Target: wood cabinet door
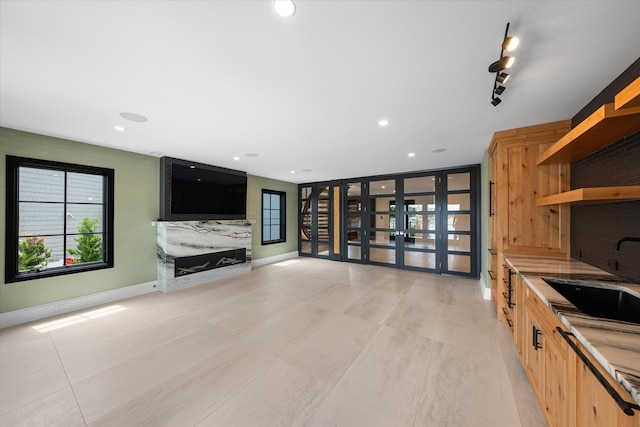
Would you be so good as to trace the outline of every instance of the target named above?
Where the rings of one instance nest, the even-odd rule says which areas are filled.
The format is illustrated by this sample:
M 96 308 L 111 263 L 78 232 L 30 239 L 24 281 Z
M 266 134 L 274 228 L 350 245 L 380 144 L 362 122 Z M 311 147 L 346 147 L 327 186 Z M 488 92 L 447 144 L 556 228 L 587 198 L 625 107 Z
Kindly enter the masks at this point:
M 503 252 L 522 252 L 541 255 L 566 255 L 568 251 L 569 208 L 564 205 L 536 206 L 536 198 L 568 190 L 568 166 L 561 164 L 542 166 L 536 166 L 536 159 L 551 143 L 532 144 L 528 142 L 504 144 L 500 148 L 500 177 L 498 183 L 499 200 L 497 213 L 500 219 Z
M 576 384 L 577 388 L 576 399 L 576 425 L 580 427 L 599 427 L 604 426 L 627 427 L 640 427 L 640 412 L 636 410 L 633 416 L 626 415 L 598 381 L 594 375 L 579 358 L 576 367 Z M 629 394 L 607 374 L 606 376 L 609 382 L 613 387 L 621 395 L 623 399 L 629 402 L 633 402 Z M 605 374 L 601 369 L 601 373 Z
M 575 426 L 575 397 L 574 393 L 575 387 L 574 383 L 575 373 L 575 356 L 573 352 L 560 336 L 552 336 L 558 334 L 556 330 L 545 327 L 543 332 L 546 336 L 544 353 L 545 357 L 544 366 L 545 372 L 544 395 L 545 409 L 548 413 L 547 419 L 557 427 Z
M 544 379 L 544 350 L 545 344 L 541 329 L 541 325 L 535 314 L 529 308 L 525 308 L 525 316 L 524 341 L 524 351 L 525 369 L 529 378 L 539 403 L 543 401 Z M 541 332 L 536 334 L 536 331 Z

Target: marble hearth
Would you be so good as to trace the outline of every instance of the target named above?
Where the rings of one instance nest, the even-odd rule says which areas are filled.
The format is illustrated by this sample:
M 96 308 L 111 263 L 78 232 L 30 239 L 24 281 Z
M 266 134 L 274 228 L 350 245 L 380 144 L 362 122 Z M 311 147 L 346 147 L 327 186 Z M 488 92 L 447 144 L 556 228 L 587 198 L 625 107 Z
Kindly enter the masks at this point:
M 158 221 L 157 226 L 157 255 L 158 289 L 165 293 L 171 292 L 241 274 L 251 270 L 251 223 L 246 220 L 211 220 L 209 221 Z M 175 262 L 176 258 L 194 257 L 222 252 L 240 252 L 246 250 L 246 261 L 231 263 L 221 268 L 211 269 L 184 275 L 176 274 L 176 267 Z

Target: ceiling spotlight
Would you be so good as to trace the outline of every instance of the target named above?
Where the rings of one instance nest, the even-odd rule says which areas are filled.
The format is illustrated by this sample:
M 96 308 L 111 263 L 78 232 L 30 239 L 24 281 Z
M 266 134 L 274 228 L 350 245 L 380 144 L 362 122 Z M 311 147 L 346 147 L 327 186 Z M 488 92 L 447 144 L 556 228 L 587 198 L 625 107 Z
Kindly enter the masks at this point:
M 123 132 L 126 130 L 124 127 L 120 126 L 116 126 L 118 125 L 114 126 L 114 128 L 116 131 Z
M 516 49 L 519 44 L 519 39 L 520 38 L 511 36 L 512 37 L 506 37 L 502 45 L 502 49 L 508 51 L 512 51 Z
M 510 56 L 503 56 L 497 61 L 496 61 L 490 65 L 488 69 L 490 73 L 491 72 L 496 73 L 505 69 L 506 69 L 510 68 L 513 64 L 515 60 L 515 58 Z
M 501 95 L 504 91 L 506 89 L 505 86 L 498 85 L 494 90 L 494 93 L 498 95 Z
M 496 78 L 497 82 L 502 84 L 506 83 L 510 76 L 508 73 L 499 73 Z
M 379 126 L 384 127 L 388 126 L 389 125 L 389 121 L 385 119 L 378 121 Z
M 291 0 L 273 0 L 273 6 L 274 10 L 279 16 L 287 18 L 293 16 L 296 11 L 295 3 Z
M 501 62 L 504 64 L 504 68 L 502 69 L 507 69 L 511 67 L 513 64 L 515 60 L 515 58 L 510 56 L 506 56 L 502 58 Z
M 501 103 L 501 99 L 498 97 L 492 97 L 491 105 L 496 106 Z

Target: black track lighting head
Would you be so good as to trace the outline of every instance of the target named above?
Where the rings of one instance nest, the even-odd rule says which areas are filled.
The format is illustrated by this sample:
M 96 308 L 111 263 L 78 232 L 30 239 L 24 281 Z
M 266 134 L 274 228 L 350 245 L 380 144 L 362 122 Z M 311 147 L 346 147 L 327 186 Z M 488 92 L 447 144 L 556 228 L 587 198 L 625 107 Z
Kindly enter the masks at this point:
M 496 78 L 496 81 L 501 84 L 504 84 L 508 80 L 510 75 L 507 73 L 499 73 Z
M 496 106 L 501 103 L 501 99 L 498 97 L 492 97 L 491 105 Z
M 494 90 L 494 93 L 497 95 L 501 95 L 504 91 L 506 89 L 505 86 L 498 85 Z

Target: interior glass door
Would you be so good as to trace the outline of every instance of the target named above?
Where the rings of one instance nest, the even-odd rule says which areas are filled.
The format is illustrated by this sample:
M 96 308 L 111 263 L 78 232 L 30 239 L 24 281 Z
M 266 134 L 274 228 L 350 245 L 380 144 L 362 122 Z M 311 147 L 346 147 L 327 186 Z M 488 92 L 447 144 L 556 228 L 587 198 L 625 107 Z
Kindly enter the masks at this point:
M 399 233 L 400 228 L 397 221 L 398 209 L 397 211 L 396 179 L 385 179 L 387 180 L 369 181 L 368 188 L 369 229 L 364 233 L 367 235 L 368 253 L 363 256 L 372 263 L 396 265 L 398 261 L 397 246 L 398 238 L 402 238 Z
M 339 208 L 340 204 L 340 184 L 323 184 L 303 185 L 299 187 L 300 194 L 299 251 L 301 255 L 339 259 L 341 251 L 340 246 L 341 241 Z
M 441 233 L 436 206 L 436 187 L 438 178 L 434 175 L 408 177 L 403 179 L 403 186 L 402 223 L 399 232 L 402 244 L 402 266 L 437 271 L 439 267 L 438 251 L 439 247 L 437 238 Z
M 479 187 L 478 183 L 479 167 L 473 166 L 442 171 L 408 173 L 400 175 L 357 179 L 344 181 L 342 193 L 344 200 L 341 219 L 344 229 L 342 261 L 369 263 L 436 273 L 443 273 L 474 277 L 478 275 L 479 260 L 478 225 Z
M 364 184 L 358 181 L 346 182 L 346 204 L 345 219 L 346 225 L 345 229 L 346 237 L 346 256 L 347 260 L 358 261 L 363 261 L 363 234 L 364 230 L 363 225 L 365 222 L 363 198 L 362 196 Z
M 461 173 L 448 173 L 444 181 L 446 185 L 446 205 L 447 209 L 446 222 L 446 258 L 443 271 L 452 273 L 470 275 L 477 269 L 474 256 L 476 240 L 476 234 L 472 231 L 477 229 L 475 212 L 477 208 L 473 195 L 472 187 L 475 181 L 472 176 L 472 172 L 465 172 Z

